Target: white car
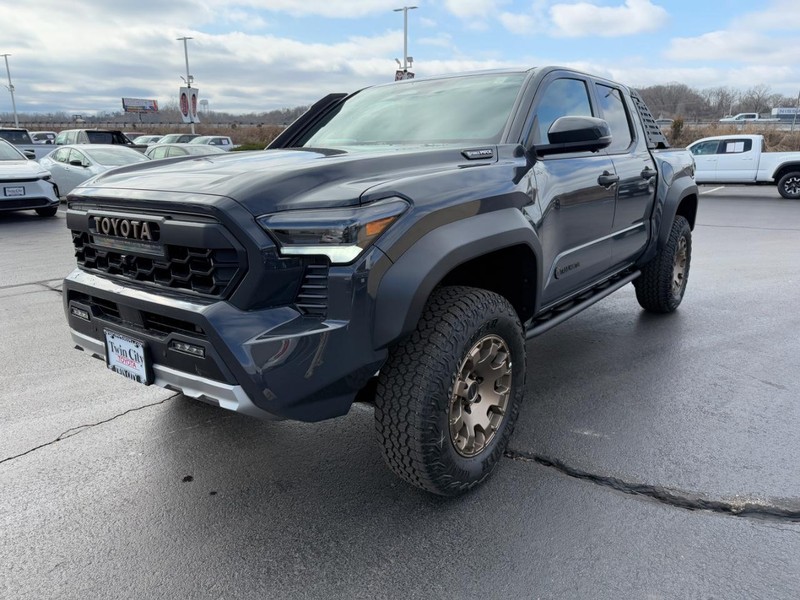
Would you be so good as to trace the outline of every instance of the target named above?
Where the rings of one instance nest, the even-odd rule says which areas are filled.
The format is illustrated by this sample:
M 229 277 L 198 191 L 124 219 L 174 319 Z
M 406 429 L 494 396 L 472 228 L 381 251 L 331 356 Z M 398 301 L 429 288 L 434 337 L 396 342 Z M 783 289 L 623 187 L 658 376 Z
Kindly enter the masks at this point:
M 201 144 L 208 145 L 219 148 L 223 150 L 228 151 L 236 147 L 233 143 L 231 138 L 227 136 L 201 136 L 191 140 L 188 144 Z
M 36 210 L 37 214 L 44 217 L 54 216 L 58 210 L 59 201 L 57 193 L 51 180 L 51 173 L 35 161 L 27 159 L 19 150 L 4 140 L 0 139 L 0 211 L 27 210 Z
M 150 160 L 140 152 L 120 145 L 102 144 L 77 144 L 61 146 L 40 160 L 40 164 L 51 172 L 53 180 L 60 195 L 66 195 L 82 182 L 94 176 L 116 167 Z

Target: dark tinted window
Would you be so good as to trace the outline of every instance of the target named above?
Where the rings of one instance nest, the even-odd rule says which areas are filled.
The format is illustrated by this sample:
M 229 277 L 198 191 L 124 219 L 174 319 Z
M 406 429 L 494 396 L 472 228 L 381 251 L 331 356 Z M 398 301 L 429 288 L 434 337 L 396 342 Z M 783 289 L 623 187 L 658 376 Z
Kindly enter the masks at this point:
M 596 83 L 596 90 L 603 119 L 609 124 L 612 136 L 612 143 L 608 148 L 608 152 L 621 152 L 625 150 L 630 146 L 632 139 L 630 124 L 622 96 L 621 91 L 618 89 Z
M 549 83 L 537 102 L 536 111 L 532 133 L 532 140 L 534 144 L 545 144 L 549 143 L 547 132 L 554 121 L 563 116 L 593 116 L 587 88 L 585 83 L 581 80 L 564 78 L 555 80 Z

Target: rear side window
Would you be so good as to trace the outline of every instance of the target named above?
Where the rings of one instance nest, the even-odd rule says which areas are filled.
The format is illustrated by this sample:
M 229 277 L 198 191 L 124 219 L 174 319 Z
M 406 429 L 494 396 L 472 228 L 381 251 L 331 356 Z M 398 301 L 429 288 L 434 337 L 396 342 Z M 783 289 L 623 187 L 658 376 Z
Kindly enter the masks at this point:
M 621 93 L 619 89 L 596 83 L 596 90 L 598 97 L 598 101 L 603 117 L 610 126 L 612 140 L 607 152 L 614 153 L 623 152 L 629 147 L 633 140 L 629 119 Z
M 720 154 L 731 154 L 749 152 L 752 148 L 752 139 L 741 139 L 739 140 L 726 140 L 723 142 L 719 151 Z

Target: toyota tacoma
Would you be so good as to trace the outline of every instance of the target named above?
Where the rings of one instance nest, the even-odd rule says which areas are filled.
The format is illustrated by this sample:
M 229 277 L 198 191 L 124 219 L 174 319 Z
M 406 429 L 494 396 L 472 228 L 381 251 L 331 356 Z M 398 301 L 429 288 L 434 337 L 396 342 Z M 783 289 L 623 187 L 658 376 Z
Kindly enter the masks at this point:
M 404 81 L 325 97 L 289 127 L 263 152 L 189 157 L 123 167 L 88 180 L 69 195 L 67 217 L 78 266 L 64 281 L 63 300 L 74 343 L 118 373 L 144 384 L 155 384 L 249 416 L 315 421 L 346 414 L 354 401 L 373 403 L 378 438 L 389 467 L 407 482 L 442 496 L 462 493 L 486 479 L 502 457 L 523 400 L 526 376 L 526 342 L 631 282 L 640 305 L 649 312 L 670 313 L 681 303 L 687 283 L 698 197 L 691 154 L 671 149 L 640 97 L 623 85 L 572 70 L 550 67 L 515 71 L 497 71 Z

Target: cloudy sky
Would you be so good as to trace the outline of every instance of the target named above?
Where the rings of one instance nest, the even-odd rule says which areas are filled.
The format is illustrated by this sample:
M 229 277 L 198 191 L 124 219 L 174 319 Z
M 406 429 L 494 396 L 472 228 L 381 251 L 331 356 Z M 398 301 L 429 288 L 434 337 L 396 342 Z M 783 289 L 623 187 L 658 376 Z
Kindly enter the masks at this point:
M 262 111 L 307 104 L 332 91 L 349 91 L 394 78 L 395 57 L 403 58 L 403 14 L 393 12 L 401 0 L 135 0 L 0 0 L 0 54 L 8 52 L 18 111 L 84 113 L 121 110 L 121 97 L 156 98 L 161 104 L 173 100 L 185 71 L 183 47 L 175 38 L 189 36 L 190 71 L 211 109 L 236 113 Z M 794 96 L 800 89 L 800 38 L 795 31 L 800 20 L 800 1 L 784 0 L 414 0 L 419 9 L 409 12 L 409 50 L 417 76 L 508 66 L 566 65 L 613 78 L 633 86 L 678 82 L 698 87 L 770 85 L 772 91 Z M 11 112 L 10 94 L 0 87 L 0 114 Z

